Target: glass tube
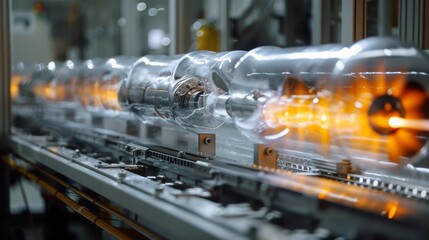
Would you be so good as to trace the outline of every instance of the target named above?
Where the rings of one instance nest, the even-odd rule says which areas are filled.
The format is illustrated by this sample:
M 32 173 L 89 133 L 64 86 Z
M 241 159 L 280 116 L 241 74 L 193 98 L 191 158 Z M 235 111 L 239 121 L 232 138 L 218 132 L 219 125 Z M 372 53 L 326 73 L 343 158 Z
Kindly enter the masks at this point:
M 30 95 L 36 97 L 37 100 L 48 101 L 51 97 L 53 93 L 54 95 L 53 89 L 51 89 L 49 85 L 52 79 L 54 78 L 56 69 L 62 63 L 54 62 L 50 62 L 47 64 L 37 64 L 33 67 L 33 71 L 31 75 L 31 79 L 28 85 L 22 87 L 20 90 L 22 89 L 23 94 L 30 96 Z M 30 89 L 31 93 L 28 92 Z
M 45 88 L 46 95 L 45 96 L 45 100 L 52 102 L 66 104 L 64 103 L 70 104 L 74 104 L 73 89 L 75 83 L 76 83 L 79 70 L 79 62 L 75 62 L 68 60 L 63 63 L 63 64 L 56 66 L 54 77 L 48 82 Z
M 117 57 L 115 58 L 111 58 L 107 60 L 103 67 L 105 71 L 102 77 L 98 79 L 98 88 L 97 94 L 102 107 L 102 112 L 106 115 L 113 116 L 117 115 L 123 111 L 120 102 L 121 102 L 120 98 L 124 93 L 120 91 L 126 90 L 124 86 L 130 70 L 137 58 L 121 57 Z
M 180 57 L 178 56 L 160 56 L 148 55 L 137 60 L 131 69 L 129 76 L 126 82 L 125 91 L 121 88 L 119 97 L 121 106 L 125 109 L 128 109 L 134 113 L 142 122 L 150 124 L 165 124 L 167 118 L 162 108 L 163 106 L 168 105 L 169 78 L 171 77 L 174 67 Z
M 215 129 L 225 123 L 229 116 L 225 114 L 224 97 L 230 90 L 232 74 L 235 65 L 245 53 L 244 51 L 237 51 L 218 53 L 203 51 L 198 51 L 185 55 L 179 62 L 174 72 L 174 78 L 170 80 L 173 87 L 170 91 L 170 95 L 173 99 L 173 103 L 170 107 L 174 121 L 186 129 Z
M 102 109 L 102 104 L 98 95 L 99 88 L 99 84 L 102 78 L 106 73 L 104 66 L 106 60 L 97 58 L 85 61 L 82 66 L 75 85 L 74 86 L 74 97 L 77 102 L 88 111 L 93 112 L 101 113 Z
M 409 120 L 428 121 L 429 117 L 429 59 L 426 54 L 409 45 L 390 38 L 370 38 L 358 42 L 352 46 L 355 50 L 349 57 L 341 59 L 335 66 L 334 71 L 337 77 L 333 81 L 332 88 L 338 90 L 333 92 L 331 104 L 335 121 L 332 122 L 336 141 L 346 155 L 363 160 L 372 159 L 401 164 L 411 163 L 427 158 L 429 143 L 429 131 L 393 127 L 389 125 L 389 119 L 393 117 Z
M 194 130 L 207 128 L 212 129 L 216 128 L 223 124 L 228 116 L 217 114 L 214 110 L 217 96 L 223 94 L 228 88 L 227 76 L 231 73 L 234 65 L 244 53 L 240 51 L 234 52 L 218 53 L 203 51 L 189 53 L 183 56 L 168 57 L 162 56 L 148 56 L 144 57 L 137 62 L 131 71 L 129 80 L 127 84 L 127 98 L 130 108 L 142 121 L 150 123 L 158 122 L 162 119 L 165 122 L 179 125 L 189 130 Z
M 321 154 L 320 149 L 315 149 L 314 142 L 324 142 L 327 146 L 331 140 L 326 132 L 328 119 L 328 109 L 327 103 L 329 96 L 329 81 L 333 75 L 333 68 L 338 60 L 349 52 L 349 48 L 339 45 L 327 45 L 325 46 L 283 49 L 275 47 L 260 47 L 249 52 L 237 63 L 233 72 L 230 97 L 226 104 L 227 110 L 232 117 L 237 127 L 244 135 L 259 142 L 267 144 L 280 149 L 292 149 L 310 151 Z
M 12 66 L 11 78 L 10 85 L 10 93 L 12 101 L 15 102 L 20 95 L 22 95 L 20 92 L 20 86 L 24 85 L 29 83 L 30 79 L 31 72 L 28 65 L 25 64 L 21 62 L 18 63 Z
M 392 129 L 386 125 L 389 117 L 396 116 L 408 118 L 427 119 L 428 93 L 428 60 L 425 54 L 396 40 L 385 38 L 370 38 L 358 42 L 350 47 L 331 45 L 317 47 L 284 49 L 264 47 L 253 50 L 246 54 L 235 67 L 230 96 L 226 103 L 228 113 L 232 116 L 237 127 L 241 132 L 250 138 L 277 148 L 302 151 L 318 154 L 334 160 L 338 159 L 373 160 L 401 164 L 408 163 L 427 155 L 428 138 L 426 132 L 403 129 Z

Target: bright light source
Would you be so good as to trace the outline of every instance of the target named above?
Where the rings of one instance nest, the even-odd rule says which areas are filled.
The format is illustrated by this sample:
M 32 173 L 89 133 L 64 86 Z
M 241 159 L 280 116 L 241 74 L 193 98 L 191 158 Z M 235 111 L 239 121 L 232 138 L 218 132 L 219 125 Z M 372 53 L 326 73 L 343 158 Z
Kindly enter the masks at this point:
M 390 127 L 395 128 L 399 128 L 401 126 L 401 122 L 400 118 L 395 117 L 391 117 L 388 122 L 390 126 Z
M 48 66 L 48 69 L 52 71 L 55 70 L 55 66 L 56 68 L 55 63 L 56 62 L 51 62 L 53 61 L 49 62 L 47 68 Z
M 161 44 L 164 46 L 168 46 L 171 42 L 170 38 L 169 37 L 165 37 L 161 40 Z
M 147 6 L 145 2 L 141 2 L 137 4 L 137 11 L 144 11 L 147 7 Z
M 401 128 L 412 129 L 416 130 L 429 131 L 429 120 L 425 119 L 409 119 L 397 117 L 391 117 L 388 121 L 389 126 L 393 128 Z
M 158 12 L 159 11 L 155 8 L 150 8 L 148 12 L 148 15 L 151 16 L 156 16 Z
M 148 47 L 151 49 L 158 49 L 162 47 L 164 47 L 163 46 L 162 42 L 165 37 L 165 31 L 164 33 L 163 29 L 155 28 L 148 31 Z

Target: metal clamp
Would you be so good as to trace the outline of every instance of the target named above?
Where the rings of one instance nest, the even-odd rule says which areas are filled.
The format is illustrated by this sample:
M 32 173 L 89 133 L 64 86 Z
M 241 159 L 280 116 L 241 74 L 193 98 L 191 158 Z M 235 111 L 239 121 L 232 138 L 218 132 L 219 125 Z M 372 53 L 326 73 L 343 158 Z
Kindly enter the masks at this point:
M 198 134 L 198 152 L 199 152 L 205 155 L 211 156 L 215 156 L 216 154 L 216 135 L 214 134 Z
M 255 147 L 255 157 L 254 164 L 255 164 L 261 167 L 266 167 L 270 168 L 275 169 L 277 168 L 278 152 L 274 149 L 265 145 L 259 144 L 258 143 Z

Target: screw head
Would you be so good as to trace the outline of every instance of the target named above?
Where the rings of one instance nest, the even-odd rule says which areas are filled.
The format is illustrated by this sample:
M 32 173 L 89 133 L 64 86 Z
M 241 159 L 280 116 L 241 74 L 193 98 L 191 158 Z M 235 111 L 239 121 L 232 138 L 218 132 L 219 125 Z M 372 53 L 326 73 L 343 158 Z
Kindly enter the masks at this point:
M 123 179 L 127 176 L 127 172 L 123 169 L 121 169 L 118 173 L 117 175 L 119 179 Z
M 207 137 L 203 139 L 203 143 L 207 145 L 211 144 L 212 142 L 211 138 Z
M 268 155 L 272 155 L 274 152 L 274 150 L 270 147 L 268 147 L 264 149 L 264 154 Z

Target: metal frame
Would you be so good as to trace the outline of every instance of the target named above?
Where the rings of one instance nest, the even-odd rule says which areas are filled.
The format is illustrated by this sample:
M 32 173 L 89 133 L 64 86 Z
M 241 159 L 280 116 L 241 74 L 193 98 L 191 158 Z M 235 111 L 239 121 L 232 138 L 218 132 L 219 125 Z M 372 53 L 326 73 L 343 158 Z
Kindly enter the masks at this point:
M 0 99 L 0 144 L 1 142 L 0 149 L 5 151 L 6 144 L 4 144 L 7 140 L 10 133 L 11 110 L 10 97 L 10 74 L 11 68 L 10 27 L 10 9 L 9 0 L 1 0 L 0 5 L 0 47 L 1 51 L 0 58 L 0 72 L 1 76 L 0 87 L 1 94 Z
M 425 49 L 429 49 L 429 28 L 428 30 L 429 24 L 429 2 L 428 0 L 424 0 L 422 4 L 423 4 L 422 9 L 423 13 L 422 14 L 422 39 L 422 48 Z
M 137 0 L 129 0 L 125 1 L 121 1 L 121 11 L 122 15 L 126 17 L 126 22 L 125 26 L 121 27 L 121 31 L 122 37 L 121 46 L 122 54 L 129 56 L 137 56 L 140 52 L 140 44 L 139 40 L 136 36 L 140 35 L 140 28 L 138 22 L 139 13 L 136 9 Z
M 421 34 L 422 30 L 421 25 L 422 13 L 421 8 L 423 1 L 419 0 L 400 0 L 400 20 L 399 35 L 400 39 L 404 41 L 412 44 L 417 47 L 421 47 Z
M 341 43 L 346 44 L 350 44 L 358 40 L 362 39 L 366 37 L 366 10 L 367 4 L 366 0 L 342 0 L 342 9 L 341 38 Z
M 169 0 L 169 26 L 171 38 L 171 42 L 169 51 L 170 55 L 188 53 L 191 41 L 191 37 L 189 33 L 189 27 L 192 23 L 191 14 L 191 8 L 189 7 L 192 3 L 192 0 Z
M 313 24 L 312 31 L 312 44 L 317 45 L 327 43 L 331 40 L 329 39 L 330 35 L 330 31 L 331 9 L 331 1 L 327 0 L 312 0 L 312 11 L 313 21 L 312 26 Z
M 221 222 L 209 214 L 202 214 L 197 212 L 205 212 L 216 213 L 216 205 L 198 201 L 195 199 L 175 197 L 173 190 L 160 186 L 159 183 L 146 179 L 141 178 L 135 174 L 129 173 L 125 175 L 120 175 L 121 169 L 105 169 L 104 171 L 95 167 L 98 161 L 84 156 L 80 158 L 70 150 L 58 150 L 58 155 L 52 152 L 30 143 L 16 136 L 12 136 L 11 140 L 13 147 L 19 155 L 26 159 L 38 162 L 71 179 L 102 196 L 108 196 L 109 200 L 117 204 L 121 207 L 129 210 L 138 215 L 139 221 L 149 228 L 163 235 L 168 238 L 174 238 L 183 239 L 187 238 L 198 239 L 240 239 L 240 234 L 231 229 L 226 228 L 223 224 L 229 224 L 226 222 Z M 175 202 L 175 205 L 170 204 L 169 202 Z M 61 157 L 67 155 L 67 158 Z M 142 186 L 137 188 L 136 185 Z
M 400 1 L 399 30 L 399 35 L 400 39 L 404 41 L 412 44 L 416 47 L 423 49 L 429 49 L 429 32 L 428 28 L 429 24 L 429 0 L 402 0 Z
M 387 36 L 391 34 L 390 31 L 392 23 L 391 22 L 392 16 L 391 18 L 392 8 L 392 1 L 390 0 L 378 0 L 378 18 L 377 16 L 378 23 L 378 27 L 377 31 L 379 36 Z
M 10 132 L 11 113 L 10 86 L 11 57 L 10 48 L 10 1 L 8 0 L 0 0 L 0 157 L 5 158 L 8 150 L 7 143 L 9 138 Z M 6 239 L 10 238 L 10 231 L 9 224 L 10 212 L 9 207 L 10 203 L 9 196 L 9 170 L 4 163 L 0 163 L 0 236 Z

